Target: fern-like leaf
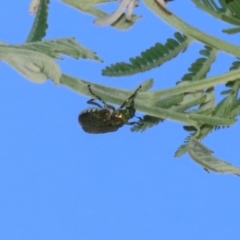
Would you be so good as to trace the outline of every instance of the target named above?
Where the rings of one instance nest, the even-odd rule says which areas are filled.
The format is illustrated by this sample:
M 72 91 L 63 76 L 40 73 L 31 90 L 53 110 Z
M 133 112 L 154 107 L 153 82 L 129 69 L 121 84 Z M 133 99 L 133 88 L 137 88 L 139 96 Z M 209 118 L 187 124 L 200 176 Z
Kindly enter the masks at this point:
M 233 85 L 229 95 L 222 100 L 215 108 L 211 115 L 211 116 L 216 117 L 222 118 L 233 119 L 239 114 L 240 108 L 240 101 L 237 100 L 239 85 L 240 87 L 240 82 L 238 81 L 233 83 L 235 84 Z M 226 127 L 224 126 L 218 126 L 220 125 L 214 126 L 206 124 L 204 124 L 198 128 L 201 129 L 197 132 L 195 128 L 191 126 L 184 126 L 184 130 L 189 131 L 187 132 L 192 131 L 192 134 L 189 136 L 193 136 L 197 133 L 197 139 L 201 139 L 205 137 L 213 130 L 220 130 L 218 129 Z M 187 150 L 187 145 L 186 143 L 182 145 L 181 145 L 177 151 L 176 150 L 175 156 L 178 157 L 184 154 Z M 200 112 L 201 115 L 205 112 Z
M 193 160 L 197 163 L 201 165 L 208 173 L 210 171 L 209 170 L 221 173 L 228 173 L 235 174 L 239 176 L 240 176 L 240 168 L 232 165 L 229 163 L 213 156 L 213 151 L 208 148 L 195 138 L 191 138 L 187 148 L 189 154 L 192 159 Z
M 225 12 L 226 6 L 227 6 L 225 2 L 225 5 L 224 2 L 219 2 L 221 6 L 220 8 L 219 5 L 215 3 L 215 0 L 192 0 L 193 4 L 194 2 L 196 6 L 201 9 L 213 16 L 217 18 L 221 19 L 221 15 Z M 226 0 L 222 0 L 224 1 Z
M 234 104 L 231 110 L 230 114 L 231 116 L 235 116 L 235 117 L 240 115 L 240 99 L 237 99 Z
M 233 62 L 231 68 L 230 66 L 230 70 L 236 70 L 240 68 L 240 60 L 235 61 Z
M 227 3 L 226 0 L 218 0 L 218 3 L 216 3 L 216 0 L 192 0 L 196 5 L 198 7 L 216 18 L 220 19 L 231 24 L 238 26 L 240 26 L 240 19 L 238 16 L 239 12 L 240 13 L 238 5 L 239 1 L 240 0 L 234 0 L 230 2 Z M 237 31 L 237 29 L 224 29 L 223 32 L 230 32 Z M 220 3 L 220 8 L 219 6 Z
M 232 16 L 238 20 L 240 23 L 240 4 L 239 0 L 233 0 L 227 4 L 228 8 L 231 12 Z M 238 26 L 240 24 L 239 22 Z
M 223 29 L 222 32 L 229 34 L 235 34 L 240 32 L 240 27 L 235 27 L 237 28 L 233 28 Z
M 178 148 L 174 155 L 174 157 L 179 157 L 183 155 L 183 154 L 187 152 L 187 146 L 192 136 L 193 137 L 195 135 L 196 131 L 192 133 L 184 139 L 184 143 Z
M 9 45 L 5 44 L 5 45 L 0 47 L 3 49 L 7 52 L 9 48 L 13 50 L 13 49 L 20 50 L 30 50 L 35 52 L 39 52 L 49 56 L 49 57 L 56 58 L 60 58 L 60 54 L 64 54 L 75 58 L 86 58 L 95 60 L 99 61 L 103 61 L 101 59 L 96 56 L 96 54 L 83 46 L 79 44 L 72 38 L 65 38 L 63 39 L 58 39 L 47 41 L 41 41 L 22 44 L 17 45 L 15 44 Z
M 157 43 L 152 47 L 145 51 L 141 53 L 141 55 L 134 58 L 130 58 L 130 63 L 120 62 L 107 67 L 102 70 L 102 75 L 111 76 L 121 76 L 132 75 L 137 73 L 146 71 L 159 66 L 177 56 L 181 52 L 185 50 L 190 42 L 190 40 L 185 36 L 177 32 L 174 35 L 176 39 L 168 39 L 167 41 L 163 46 L 161 43 Z
M 36 14 L 34 22 L 30 32 L 27 38 L 26 42 L 30 42 L 41 41 L 44 36 L 46 35 L 46 31 L 48 27 L 47 21 L 48 13 L 48 8 L 49 0 L 41 0 L 39 5 L 38 10 Z
M 233 62 L 232 65 L 229 70 L 232 71 L 232 70 L 236 70 L 240 68 L 240 60 L 238 57 L 238 60 Z M 226 82 L 226 87 L 230 87 L 231 88 L 234 86 L 235 82 L 228 82 L 227 84 Z M 221 93 L 221 94 L 225 94 L 226 92 L 226 91 L 230 91 L 232 90 L 227 90 L 225 91 Z
M 217 51 L 216 50 L 211 48 L 212 47 L 205 46 L 205 48 L 199 51 L 201 52 L 199 52 L 203 57 L 199 58 L 193 63 L 192 63 L 190 68 L 188 68 L 189 72 L 190 73 L 185 74 L 182 78 L 183 81 L 190 81 L 197 80 L 205 78 L 210 69 L 212 64 L 215 60 Z
M 222 0 L 218 0 L 218 1 L 221 6 L 220 8 L 216 2 L 215 4 L 215 0 L 192 0 L 196 5 L 196 6 L 210 14 L 216 18 L 237 26 L 240 26 L 240 17 L 239 19 L 240 13 L 239 0 L 231 1 Z M 240 27 L 233 27 L 235 28 L 231 28 L 223 29 L 222 32 L 229 34 L 234 34 L 240 32 Z
M 18 45 L 11 45 L 12 47 L 30 50 L 37 51 L 48 55 L 55 58 L 60 58 L 60 54 L 64 54 L 78 59 L 79 58 L 90 59 L 98 61 L 103 61 L 98 57 L 96 56 L 95 52 L 91 51 L 83 46 L 76 42 L 74 38 L 63 38 L 61 39 L 57 39 L 45 41 L 41 41 L 29 43 Z
M 157 118 L 152 116 L 146 115 L 144 115 L 143 118 L 141 118 L 138 122 L 138 124 L 135 124 L 131 129 L 132 132 L 138 132 L 138 131 L 142 132 L 146 130 L 147 128 L 154 127 L 152 126 L 159 124 L 157 123 L 162 122 L 165 120 L 163 119 Z

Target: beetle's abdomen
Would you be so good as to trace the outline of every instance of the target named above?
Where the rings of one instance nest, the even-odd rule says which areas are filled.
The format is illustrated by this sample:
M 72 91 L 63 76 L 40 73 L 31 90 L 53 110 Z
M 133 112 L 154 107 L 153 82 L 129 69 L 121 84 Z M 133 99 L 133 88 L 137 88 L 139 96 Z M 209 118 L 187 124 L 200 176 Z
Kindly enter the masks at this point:
M 78 120 L 84 131 L 90 133 L 105 133 L 110 132 L 117 131 L 119 127 L 118 126 L 114 126 L 112 125 L 111 116 L 111 112 L 109 109 L 103 108 L 88 108 L 79 114 Z

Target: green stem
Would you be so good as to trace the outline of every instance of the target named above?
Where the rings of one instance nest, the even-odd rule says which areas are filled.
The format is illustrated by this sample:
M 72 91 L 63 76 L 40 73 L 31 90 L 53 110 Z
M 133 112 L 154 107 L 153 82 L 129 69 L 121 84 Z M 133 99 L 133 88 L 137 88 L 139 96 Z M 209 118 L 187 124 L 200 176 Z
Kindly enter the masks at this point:
M 213 77 L 207 78 L 203 80 L 193 81 L 194 82 L 189 82 L 189 84 L 181 85 L 166 89 L 153 92 L 145 92 L 141 93 L 141 99 L 145 99 L 147 101 L 159 101 L 160 98 L 167 96 L 175 95 L 183 93 L 191 92 L 195 92 L 200 90 L 218 85 L 218 84 L 227 83 L 227 82 L 239 80 L 240 76 L 240 70 L 233 70 L 233 71 Z

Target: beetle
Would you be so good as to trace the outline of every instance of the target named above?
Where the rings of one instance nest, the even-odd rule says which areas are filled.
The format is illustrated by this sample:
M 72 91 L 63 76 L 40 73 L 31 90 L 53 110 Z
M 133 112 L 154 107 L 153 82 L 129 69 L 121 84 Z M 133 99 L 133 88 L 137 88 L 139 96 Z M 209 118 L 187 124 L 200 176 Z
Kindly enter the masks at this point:
M 129 122 L 129 120 L 135 116 L 134 99 L 136 97 L 137 93 L 141 87 L 141 85 L 137 88 L 135 92 L 127 99 L 123 103 L 117 110 L 115 107 L 106 103 L 103 99 L 94 93 L 91 89 L 91 85 L 88 85 L 89 92 L 93 95 L 96 99 L 91 99 L 87 101 L 88 104 L 92 104 L 98 107 L 88 108 L 86 109 L 79 114 L 78 121 L 81 126 L 85 132 L 94 134 L 101 133 L 105 133 L 117 131 L 121 127 L 126 124 L 127 125 L 132 125 L 136 124 L 141 125 L 140 123 L 136 122 Z M 97 99 L 104 104 L 102 106 L 94 101 Z M 129 103 L 127 107 L 126 105 Z

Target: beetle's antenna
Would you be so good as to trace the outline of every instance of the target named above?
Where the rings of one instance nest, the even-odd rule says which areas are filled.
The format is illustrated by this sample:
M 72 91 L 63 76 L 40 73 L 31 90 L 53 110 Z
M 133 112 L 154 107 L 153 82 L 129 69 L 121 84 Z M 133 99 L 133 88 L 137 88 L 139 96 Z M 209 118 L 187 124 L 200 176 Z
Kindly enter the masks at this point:
M 131 106 L 133 106 L 134 100 L 134 99 L 136 96 L 137 92 L 141 89 L 141 84 L 135 91 L 133 94 L 134 95 L 131 95 L 128 99 L 124 101 L 122 105 L 119 107 L 122 108 L 127 104 L 128 100 L 129 102 L 132 98 L 132 101 L 130 105 Z

